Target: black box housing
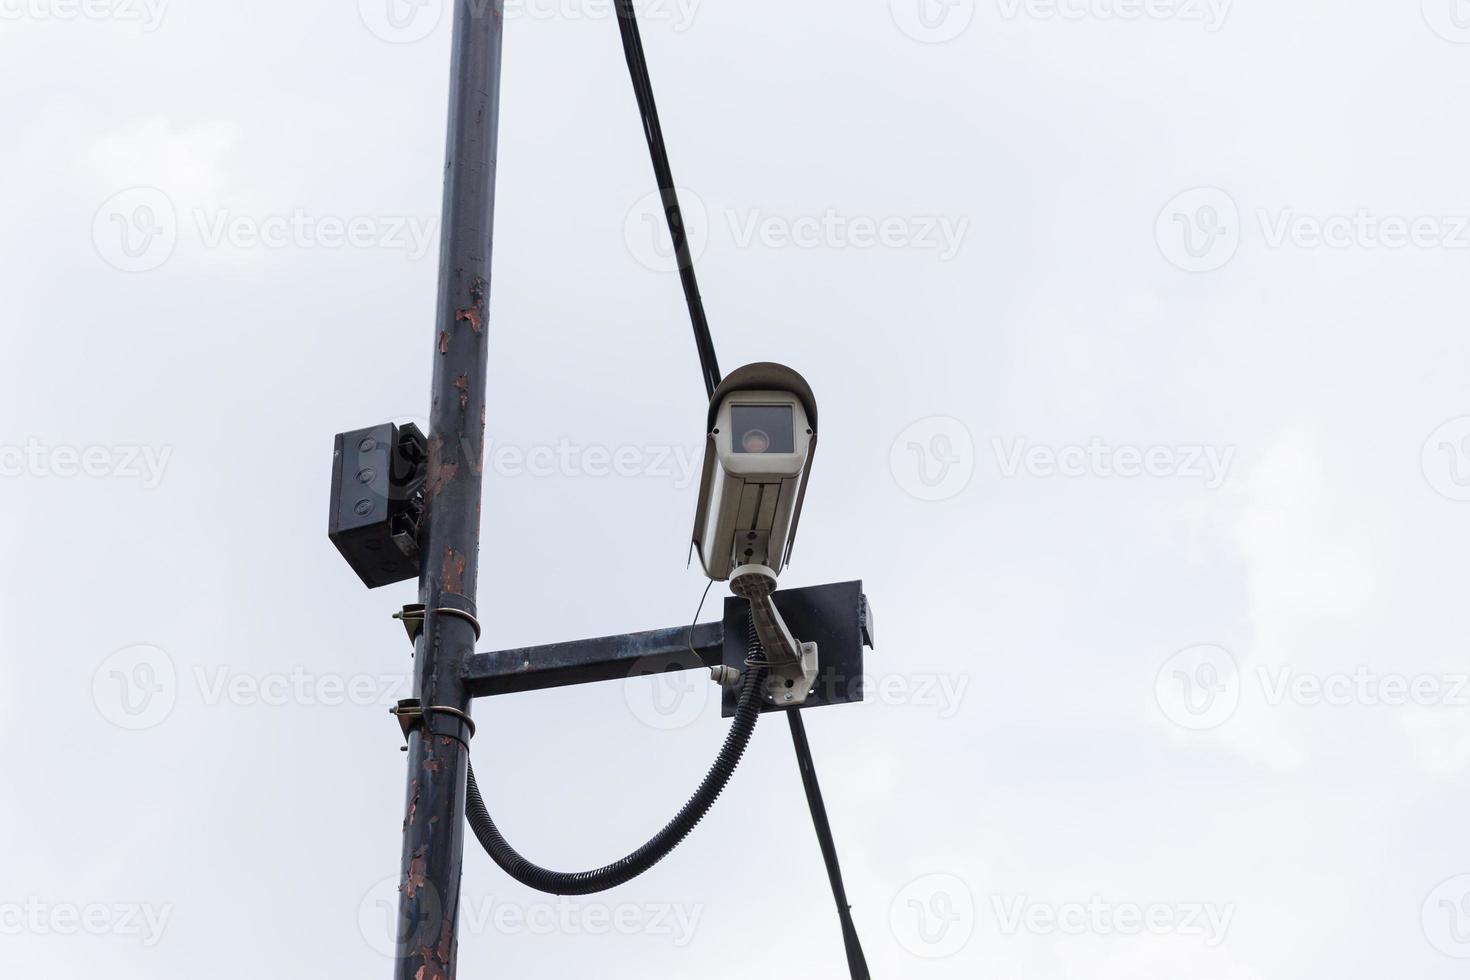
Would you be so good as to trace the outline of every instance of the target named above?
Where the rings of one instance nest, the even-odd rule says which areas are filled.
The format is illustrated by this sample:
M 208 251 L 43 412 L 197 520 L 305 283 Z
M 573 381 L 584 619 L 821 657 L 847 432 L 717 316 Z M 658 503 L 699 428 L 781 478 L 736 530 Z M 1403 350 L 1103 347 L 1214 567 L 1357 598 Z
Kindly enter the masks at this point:
M 369 589 L 416 578 L 419 572 L 418 528 L 423 512 L 423 491 L 427 465 L 426 438 L 414 424 L 386 424 L 336 435 L 335 441 L 328 537 Z

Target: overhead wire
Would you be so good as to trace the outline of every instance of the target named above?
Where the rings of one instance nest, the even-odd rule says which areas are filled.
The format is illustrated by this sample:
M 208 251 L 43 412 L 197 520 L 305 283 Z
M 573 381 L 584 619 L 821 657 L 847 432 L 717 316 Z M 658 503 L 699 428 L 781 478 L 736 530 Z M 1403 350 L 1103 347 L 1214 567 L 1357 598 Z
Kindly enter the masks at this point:
M 688 237 L 660 123 L 642 41 L 632 0 L 616 0 L 619 26 L 629 70 L 662 201 L 699 356 L 701 374 L 708 397 L 713 398 L 722 378 L 688 243 Z M 869 980 L 870 976 L 847 899 L 835 843 L 800 710 L 787 710 L 794 747 L 810 811 L 839 916 L 852 980 Z M 747 658 L 748 667 L 764 660 Z

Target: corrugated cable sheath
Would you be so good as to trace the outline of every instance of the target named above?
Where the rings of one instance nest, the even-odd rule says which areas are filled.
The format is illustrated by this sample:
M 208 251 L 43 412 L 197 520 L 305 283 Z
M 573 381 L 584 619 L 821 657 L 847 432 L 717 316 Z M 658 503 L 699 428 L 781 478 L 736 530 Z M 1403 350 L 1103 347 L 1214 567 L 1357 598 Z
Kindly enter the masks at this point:
M 585 895 L 605 891 L 630 881 L 653 867 L 679 845 L 703 818 L 724 789 L 745 752 L 759 716 L 768 668 L 748 665 L 743 674 L 736 713 L 718 757 L 691 798 L 669 823 L 644 845 L 622 859 L 595 870 L 580 872 L 558 872 L 541 867 L 522 856 L 507 842 L 492 819 L 482 797 L 471 765 L 468 778 L 466 816 L 473 832 L 495 863 L 516 881 L 536 890 L 557 895 Z M 750 633 L 752 654 L 760 654 L 752 623 Z

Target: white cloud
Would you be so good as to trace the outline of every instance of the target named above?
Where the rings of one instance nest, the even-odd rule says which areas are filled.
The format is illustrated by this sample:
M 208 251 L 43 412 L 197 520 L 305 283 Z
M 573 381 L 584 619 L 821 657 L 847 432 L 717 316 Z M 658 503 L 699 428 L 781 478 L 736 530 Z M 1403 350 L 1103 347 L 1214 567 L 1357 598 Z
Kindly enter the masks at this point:
M 112 192 L 139 185 L 159 187 L 174 198 L 194 202 L 216 201 L 231 185 L 230 160 L 242 137 L 239 127 L 226 121 L 208 121 L 180 126 L 164 116 L 152 116 L 132 121 L 96 136 L 79 152 L 79 164 L 100 191 Z

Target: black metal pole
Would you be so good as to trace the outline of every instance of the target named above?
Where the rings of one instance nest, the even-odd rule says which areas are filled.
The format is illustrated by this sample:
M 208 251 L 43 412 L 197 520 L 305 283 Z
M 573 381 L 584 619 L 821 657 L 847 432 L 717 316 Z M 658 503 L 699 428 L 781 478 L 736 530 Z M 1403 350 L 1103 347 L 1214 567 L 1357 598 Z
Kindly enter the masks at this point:
M 471 699 L 460 670 L 473 653 L 478 631 L 475 602 L 478 566 L 488 323 L 504 0 L 455 0 L 448 131 L 437 308 L 425 521 L 421 535 L 420 601 L 426 606 L 424 627 L 415 644 L 415 694 L 424 713 L 409 735 L 399 925 L 394 980 L 455 980 L 457 961 L 457 921 L 462 860 Z

